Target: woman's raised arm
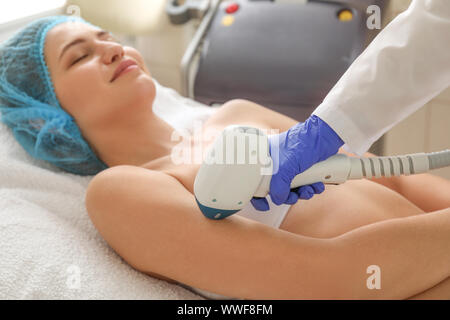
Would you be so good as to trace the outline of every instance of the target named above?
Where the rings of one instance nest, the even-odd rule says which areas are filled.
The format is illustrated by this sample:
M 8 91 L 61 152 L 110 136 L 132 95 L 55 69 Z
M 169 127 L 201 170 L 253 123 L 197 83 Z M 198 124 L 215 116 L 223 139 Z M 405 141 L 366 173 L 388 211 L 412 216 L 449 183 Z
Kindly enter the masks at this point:
M 87 191 L 86 206 L 93 223 L 110 246 L 132 266 L 140 271 L 156 273 L 184 284 L 230 297 L 255 299 L 407 298 L 434 285 L 448 276 L 450 268 L 450 211 L 435 215 L 390 220 L 357 229 L 342 236 L 331 239 L 320 239 L 305 237 L 281 230 L 235 215 L 220 221 L 206 219 L 197 207 L 194 197 L 177 179 L 163 173 L 133 166 L 118 166 L 103 171 L 92 180 Z M 380 265 L 383 277 L 381 290 L 370 290 L 366 287 L 367 267 L 374 264 Z M 417 281 L 419 275 L 423 280 Z
M 450 207 L 450 180 L 438 176 L 431 173 L 424 173 L 415 175 L 374 178 L 369 179 L 395 191 L 403 196 L 425 212 L 431 212 L 436 211 Z M 340 148 L 339 152 L 353 157 L 357 157 L 357 155 L 348 152 L 341 148 Z M 363 157 L 375 157 L 376 155 L 366 152 Z

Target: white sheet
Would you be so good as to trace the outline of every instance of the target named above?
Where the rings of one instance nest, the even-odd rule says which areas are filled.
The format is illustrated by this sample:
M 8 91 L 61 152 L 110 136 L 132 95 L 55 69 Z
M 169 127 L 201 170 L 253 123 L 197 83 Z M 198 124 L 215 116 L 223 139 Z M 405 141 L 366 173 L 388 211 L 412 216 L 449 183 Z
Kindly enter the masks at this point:
M 0 299 L 204 299 L 185 288 L 148 276 L 133 269 L 116 254 L 101 237 L 91 222 L 85 209 L 84 198 L 87 186 L 92 177 L 82 177 L 63 172 L 42 161 L 31 158 L 15 140 L 7 126 L 0 122 Z M 154 111 L 175 128 L 190 130 L 193 119 L 205 120 L 216 110 L 182 97 L 173 90 L 161 86 L 155 81 L 157 89 Z

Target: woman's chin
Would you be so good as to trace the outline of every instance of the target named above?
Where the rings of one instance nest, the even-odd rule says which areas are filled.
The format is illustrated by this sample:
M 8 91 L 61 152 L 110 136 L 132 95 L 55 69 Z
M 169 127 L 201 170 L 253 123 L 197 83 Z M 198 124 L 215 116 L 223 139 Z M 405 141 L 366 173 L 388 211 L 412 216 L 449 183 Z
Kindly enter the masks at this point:
M 129 85 L 121 86 L 120 91 L 116 90 L 114 94 L 118 99 L 114 101 L 122 101 L 126 104 L 130 105 L 134 105 L 142 103 L 148 103 L 154 99 L 156 94 L 156 88 L 152 78 L 147 75 L 134 79 L 134 81 L 129 81 Z

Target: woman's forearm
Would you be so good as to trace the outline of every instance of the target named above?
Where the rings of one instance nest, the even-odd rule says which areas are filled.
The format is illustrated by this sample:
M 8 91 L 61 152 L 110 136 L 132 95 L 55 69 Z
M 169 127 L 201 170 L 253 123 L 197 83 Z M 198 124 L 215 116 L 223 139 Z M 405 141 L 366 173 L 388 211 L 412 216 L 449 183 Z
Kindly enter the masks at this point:
M 426 212 L 432 212 L 450 207 L 450 180 L 434 175 L 432 171 L 431 173 L 416 174 L 416 175 L 374 178 L 368 179 L 385 186 L 399 193 L 421 209 Z M 356 157 L 356 154 L 348 153 L 342 148 L 338 151 L 349 156 Z M 363 157 L 375 157 L 376 155 L 366 152 Z
M 387 220 L 369 225 L 353 230 L 338 237 L 334 238 L 339 248 L 336 262 L 330 260 L 330 264 L 335 266 L 336 274 L 339 278 L 336 283 L 336 292 L 341 291 L 342 295 L 335 298 L 364 299 L 380 298 L 385 299 L 406 299 L 435 285 L 450 276 L 450 208 L 446 209 L 423 215 Z M 367 270 L 369 266 L 379 267 L 380 275 L 380 289 L 369 289 L 367 283 L 368 278 L 372 276 Z
M 427 173 L 414 175 L 386 178 L 375 178 L 370 180 L 386 186 L 394 190 L 402 195 L 421 209 L 427 212 L 435 211 L 450 207 L 450 181 L 441 177 Z
M 398 186 L 401 194 L 426 212 L 430 212 L 439 210 L 450 207 L 450 181 L 441 177 L 428 173 L 415 175 L 398 177 L 399 181 Z

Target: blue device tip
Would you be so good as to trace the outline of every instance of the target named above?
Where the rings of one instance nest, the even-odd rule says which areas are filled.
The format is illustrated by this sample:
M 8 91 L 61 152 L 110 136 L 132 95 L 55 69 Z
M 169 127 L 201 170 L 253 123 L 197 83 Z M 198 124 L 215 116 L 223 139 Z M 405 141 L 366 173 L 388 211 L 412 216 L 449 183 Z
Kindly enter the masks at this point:
M 195 198 L 198 205 L 201 211 L 207 218 L 215 220 L 220 220 L 225 218 L 241 210 L 240 209 L 234 210 L 217 209 L 202 205 L 199 201 Z

